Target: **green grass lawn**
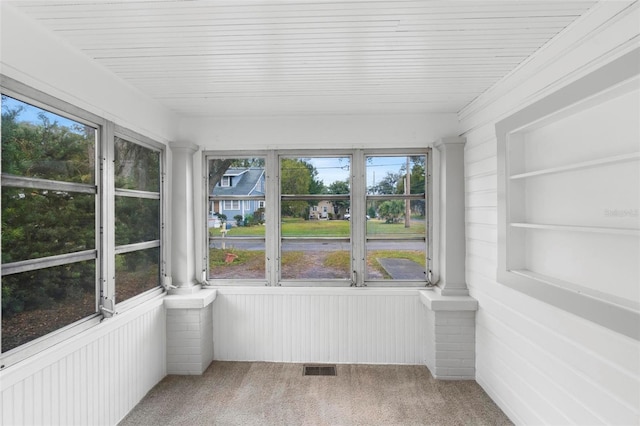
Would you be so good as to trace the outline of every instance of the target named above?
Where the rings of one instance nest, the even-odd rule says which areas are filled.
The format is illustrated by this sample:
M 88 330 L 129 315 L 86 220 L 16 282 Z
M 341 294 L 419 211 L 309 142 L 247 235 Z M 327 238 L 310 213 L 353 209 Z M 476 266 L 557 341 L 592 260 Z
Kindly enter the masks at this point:
M 334 237 L 348 237 L 350 234 L 350 222 L 345 220 L 308 220 L 285 218 L 282 223 L 282 229 L 281 227 L 282 236 L 291 237 L 312 237 L 321 236 L 325 237 L 329 236 Z
M 350 221 L 342 220 L 305 220 L 298 218 L 283 218 L 282 227 L 282 236 L 291 237 L 348 237 L 350 234 Z M 425 230 L 425 222 L 414 220 L 410 228 L 405 228 L 404 223 L 388 224 L 381 220 L 373 219 L 367 221 L 367 235 L 385 235 L 390 236 L 397 235 L 424 234 Z M 266 225 L 257 225 L 248 227 L 235 227 L 227 231 L 227 237 L 240 236 L 252 236 L 263 237 L 265 234 L 265 229 Z M 213 228 L 209 230 L 211 236 L 222 236 L 219 229 Z
M 232 249 L 210 249 L 210 271 L 212 277 L 220 276 L 230 269 L 234 271 L 232 278 L 263 278 L 265 273 L 264 251 L 252 251 Z M 377 272 L 382 278 L 387 279 L 391 278 L 380 264 L 377 259 L 382 258 L 388 258 L 409 259 L 425 267 L 426 261 L 423 251 L 399 250 L 374 250 L 368 251 L 366 260 L 369 270 Z M 346 275 L 350 271 L 351 261 L 349 252 L 345 251 L 324 252 L 323 267 L 341 271 Z M 306 253 L 302 251 L 292 251 L 282 253 L 282 265 L 283 269 L 288 265 L 302 265 L 309 264 Z M 237 257 L 230 263 L 225 263 L 226 253 L 234 253 Z
M 382 220 L 372 219 L 367 221 L 367 235 L 378 235 L 376 236 L 385 235 L 409 235 L 414 234 L 423 235 L 425 231 L 425 224 L 424 220 L 420 221 L 413 220 L 410 227 L 406 228 L 403 222 L 391 224 L 386 223 Z
M 228 276 L 236 278 L 265 277 L 264 251 L 249 251 L 230 248 L 225 250 L 219 249 L 210 249 L 210 271 L 213 276 Z M 282 225 L 282 236 L 289 237 L 333 237 L 340 238 L 349 237 L 351 221 L 341 220 L 306 220 L 298 218 L 283 218 Z M 424 235 L 425 229 L 425 222 L 417 219 L 412 220 L 411 227 L 405 228 L 404 223 L 388 224 L 381 220 L 372 219 L 367 221 L 367 235 L 371 236 L 386 237 L 417 235 Z M 424 253 L 420 251 L 398 250 L 377 250 L 368 252 L 366 260 L 369 270 L 386 279 L 390 278 L 376 259 L 380 258 L 399 258 L 408 259 L 424 266 L 425 262 Z M 342 251 L 326 252 L 323 257 L 322 267 L 348 274 L 351 259 L 349 253 Z M 304 265 L 316 265 L 310 256 L 301 251 L 282 253 L 282 266 L 302 267 L 304 271 Z M 234 227 L 226 232 L 228 237 L 264 237 L 266 225 L 255 225 L 246 227 Z M 232 253 L 238 256 L 230 263 L 225 262 L 226 253 Z M 210 235 L 215 237 L 223 235 L 219 229 L 209 229 Z

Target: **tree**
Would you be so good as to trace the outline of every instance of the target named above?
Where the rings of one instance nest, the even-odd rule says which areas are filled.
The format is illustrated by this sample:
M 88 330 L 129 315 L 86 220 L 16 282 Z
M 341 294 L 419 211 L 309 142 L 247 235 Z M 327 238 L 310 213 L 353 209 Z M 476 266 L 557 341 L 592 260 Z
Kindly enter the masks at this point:
M 376 185 L 369 188 L 370 193 L 375 194 L 396 194 L 403 193 L 399 189 L 399 185 L 403 180 L 404 174 L 397 173 L 387 172 L 386 176 Z
M 423 156 L 410 157 L 412 164 L 410 178 L 410 194 L 420 194 L 425 192 L 425 157 Z M 411 205 L 414 213 L 424 217 L 426 213 L 426 208 L 424 200 L 414 200 Z M 404 193 L 404 179 L 401 179 L 398 183 L 398 189 L 399 193 Z
M 330 184 L 326 191 L 330 194 L 350 194 L 350 189 L 349 180 L 344 181 L 337 181 Z M 332 203 L 334 210 L 335 215 L 338 216 L 341 210 L 345 211 L 349 208 L 350 204 L 349 200 L 333 200 Z
M 384 219 L 386 223 L 396 223 L 400 217 L 404 214 L 405 208 L 404 201 L 400 200 L 392 200 L 388 201 L 385 201 L 380 204 L 378 208 L 378 213 L 382 219 Z
M 150 191 L 157 192 L 160 190 L 160 157 L 159 153 L 141 145 L 116 137 L 114 152 L 115 156 L 114 161 L 115 187 L 118 188 Z
M 95 249 L 95 195 L 58 190 L 34 189 L 2 186 L 2 264 L 92 249 Z M 95 130 L 83 125 L 62 126 L 40 113 L 38 123 L 18 121 L 22 107 L 9 109 L 6 102 L 7 98 L 2 96 L 2 172 L 10 175 L 58 181 L 90 184 L 94 183 L 95 157 Z M 48 308 L 61 299 L 95 293 L 95 262 L 87 261 L 5 276 L 2 280 L 2 303 L 3 315 L 10 316 L 25 310 Z
M 313 168 L 309 168 L 309 163 L 301 159 L 283 158 L 281 161 L 281 172 L 280 176 L 281 186 L 281 193 L 286 195 L 303 194 L 308 194 L 313 180 Z M 308 201 L 283 201 L 281 205 L 281 213 L 283 216 L 308 218 L 308 210 L 309 206 Z
M 309 161 L 305 160 L 301 160 L 302 162 L 307 168 L 310 174 L 311 179 L 309 184 L 308 193 L 311 194 L 321 194 L 325 192 L 326 188 L 323 181 L 318 179 L 318 171 Z

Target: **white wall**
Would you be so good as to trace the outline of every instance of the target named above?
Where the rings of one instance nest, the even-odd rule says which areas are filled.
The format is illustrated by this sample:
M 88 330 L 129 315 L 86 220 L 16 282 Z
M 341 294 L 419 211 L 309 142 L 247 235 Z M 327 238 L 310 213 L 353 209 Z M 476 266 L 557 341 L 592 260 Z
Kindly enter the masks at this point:
M 176 139 L 177 123 L 173 113 L 89 58 L 34 21 L 26 17 L 19 11 L 4 2 L 0 2 L 0 73 L 19 81 L 33 88 L 44 92 L 163 143 Z
M 0 424 L 5 425 L 113 425 L 118 423 L 166 373 L 166 344 L 165 311 L 162 298 L 158 298 L 139 307 L 105 321 L 93 328 L 0 372 Z
M 262 288 L 226 288 L 219 288 L 217 297 L 213 304 L 214 346 L 214 359 L 221 360 L 294 362 L 398 364 L 420 365 L 425 363 L 426 349 L 426 309 L 420 301 L 417 289 L 317 288 Z
M 460 113 L 461 122 L 467 142 L 465 150 L 466 186 L 467 280 L 472 296 L 479 301 L 476 338 L 476 379 L 514 422 L 521 424 L 638 424 L 640 419 L 640 345 L 637 341 L 515 291 L 497 281 L 497 168 L 495 123 L 607 63 L 638 46 L 640 14 L 637 3 L 628 8 L 628 2 L 603 2 L 535 55 L 510 76 Z M 622 100 L 611 113 L 621 112 Z M 579 151 L 574 151 L 573 158 L 578 161 Z M 628 287 L 624 294 L 635 295 Z M 628 280 L 626 286 L 638 285 Z
M 457 116 L 452 114 L 410 115 L 391 114 L 387 115 L 331 115 L 319 116 L 222 118 L 218 119 L 205 117 L 185 118 L 180 121 L 180 139 L 199 145 L 204 150 L 246 149 L 250 150 L 263 149 L 300 149 L 353 148 L 409 148 L 430 146 L 435 140 L 445 137 L 456 136 L 459 132 Z

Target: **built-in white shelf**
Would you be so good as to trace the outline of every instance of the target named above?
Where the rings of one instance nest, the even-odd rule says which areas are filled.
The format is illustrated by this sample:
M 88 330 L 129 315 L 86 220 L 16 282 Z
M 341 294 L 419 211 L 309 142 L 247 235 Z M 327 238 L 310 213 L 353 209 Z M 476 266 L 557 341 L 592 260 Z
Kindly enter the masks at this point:
M 633 152 L 633 153 L 618 155 L 582 162 L 561 166 L 544 169 L 523 173 L 512 175 L 508 178 L 512 180 L 524 179 L 538 176 L 577 170 L 592 167 L 636 160 L 640 160 L 640 152 Z
M 512 227 L 519 228 L 537 229 L 557 231 L 564 231 L 607 234 L 640 236 L 640 229 L 626 228 L 599 227 L 587 226 L 560 225 L 550 224 L 542 224 L 518 222 L 508 224 Z
M 511 273 L 537 281 L 542 282 L 555 287 L 564 289 L 578 294 L 582 294 L 599 300 L 603 300 L 614 305 L 628 309 L 637 313 L 640 312 L 640 303 L 634 300 L 631 300 L 620 297 L 601 291 L 583 286 L 553 277 L 525 269 L 515 269 L 510 271 Z

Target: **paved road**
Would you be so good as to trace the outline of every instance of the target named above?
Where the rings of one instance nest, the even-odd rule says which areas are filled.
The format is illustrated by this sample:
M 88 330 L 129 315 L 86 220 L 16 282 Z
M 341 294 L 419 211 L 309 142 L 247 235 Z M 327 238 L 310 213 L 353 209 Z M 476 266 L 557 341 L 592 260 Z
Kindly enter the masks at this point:
M 331 251 L 350 250 L 350 244 L 346 242 L 291 242 L 283 245 L 283 251 Z M 416 241 L 399 242 L 389 241 L 376 241 L 367 243 L 367 248 L 371 250 L 424 250 L 424 243 Z M 225 243 L 227 248 L 232 247 L 243 250 L 265 250 L 264 244 L 254 241 L 233 241 L 229 238 Z M 210 242 L 210 248 L 221 248 L 221 242 L 218 240 Z

